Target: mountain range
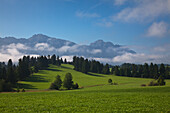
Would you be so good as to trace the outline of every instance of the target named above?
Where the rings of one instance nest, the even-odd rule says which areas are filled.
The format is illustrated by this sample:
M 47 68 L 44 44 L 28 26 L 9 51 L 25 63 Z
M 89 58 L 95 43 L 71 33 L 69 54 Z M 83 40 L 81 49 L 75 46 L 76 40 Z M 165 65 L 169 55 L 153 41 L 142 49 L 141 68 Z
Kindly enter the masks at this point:
M 83 56 L 87 58 L 111 58 L 122 55 L 126 53 L 128 53 L 135 54 L 136 52 L 124 46 L 120 45 L 114 44 L 111 42 L 105 42 L 102 40 L 98 40 L 94 42 L 87 45 L 77 44 L 73 42 L 67 40 L 59 39 L 51 37 L 41 34 L 36 34 L 31 37 L 27 39 L 25 38 L 20 38 L 10 37 L 0 38 L 0 54 L 13 54 L 14 51 L 18 56 L 19 54 L 26 55 L 50 55 L 55 54 L 61 56 L 72 56 L 76 55 L 79 56 Z

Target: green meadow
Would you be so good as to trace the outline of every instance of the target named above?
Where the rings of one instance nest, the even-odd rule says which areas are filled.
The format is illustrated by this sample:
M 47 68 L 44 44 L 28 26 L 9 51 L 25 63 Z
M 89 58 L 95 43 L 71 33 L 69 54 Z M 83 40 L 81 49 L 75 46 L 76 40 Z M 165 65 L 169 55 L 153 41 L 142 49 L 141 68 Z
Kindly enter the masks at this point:
M 146 84 L 153 80 L 151 79 L 137 78 L 117 76 L 113 75 L 108 75 L 92 73 L 86 74 L 73 70 L 73 66 L 68 64 L 63 64 L 59 67 L 52 65 L 46 70 L 41 70 L 37 73 L 33 74 L 32 76 L 25 81 L 20 81 L 19 84 L 20 88 L 25 88 L 27 92 L 11 93 L 0 93 L 0 112 L 17 112 L 15 113 L 24 112 L 31 112 L 29 113 L 38 112 L 42 112 L 46 113 L 50 112 L 59 113 L 66 113 L 84 112 L 88 113 L 95 112 L 103 113 L 122 112 L 137 113 L 135 112 L 152 113 L 170 113 L 170 80 L 165 80 L 166 84 L 165 86 L 150 86 L 142 87 L 141 84 Z M 47 90 L 53 80 L 54 82 L 55 76 L 60 75 L 63 81 L 65 74 L 69 71 L 73 77 L 73 82 L 78 83 L 81 88 L 76 90 L 65 90 L 61 91 L 51 90 L 52 91 Z M 111 78 L 115 82 L 119 85 L 108 85 L 108 79 Z

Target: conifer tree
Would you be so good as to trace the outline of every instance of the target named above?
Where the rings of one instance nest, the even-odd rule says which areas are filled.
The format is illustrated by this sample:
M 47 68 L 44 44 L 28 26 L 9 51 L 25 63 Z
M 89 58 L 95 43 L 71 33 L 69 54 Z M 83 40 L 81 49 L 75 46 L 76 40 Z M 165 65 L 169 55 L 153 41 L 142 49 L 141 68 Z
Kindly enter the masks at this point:
M 73 84 L 72 77 L 71 73 L 66 73 L 63 83 L 63 86 L 69 90 L 70 89 L 71 89 Z
M 160 65 L 160 71 L 159 71 L 161 76 L 164 78 L 165 78 L 165 67 L 163 63 Z

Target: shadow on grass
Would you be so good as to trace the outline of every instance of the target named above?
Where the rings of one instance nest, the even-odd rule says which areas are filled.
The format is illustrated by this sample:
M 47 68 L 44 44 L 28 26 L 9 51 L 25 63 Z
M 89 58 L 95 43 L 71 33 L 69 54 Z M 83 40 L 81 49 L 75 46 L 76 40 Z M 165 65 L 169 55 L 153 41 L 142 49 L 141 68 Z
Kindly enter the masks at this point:
M 38 89 L 33 86 L 29 84 L 17 83 L 16 87 L 15 88 L 19 87 L 21 90 L 21 88 L 28 89 Z
M 48 80 L 44 79 L 42 75 L 32 75 L 32 76 L 28 78 L 25 80 L 23 81 L 32 82 L 48 82 Z
M 87 73 L 87 75 L 98 77 L 106 77 L 104 76 L 92 73 Z
M 71 69 L 73 68 L 62 66 L 60 67 L 67 69 Z
M 54 71 L 61 71 L 63 70 L 55 69 L 47 69 L 45 70 Z

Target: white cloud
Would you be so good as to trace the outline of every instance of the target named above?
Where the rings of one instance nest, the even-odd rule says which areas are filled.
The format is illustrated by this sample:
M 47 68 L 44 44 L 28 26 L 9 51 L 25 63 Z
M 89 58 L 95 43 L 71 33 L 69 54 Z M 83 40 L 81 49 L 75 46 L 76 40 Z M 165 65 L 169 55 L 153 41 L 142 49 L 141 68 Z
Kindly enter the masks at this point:
M 167 29 L 168 25 L 164 22 L 160 22 L 158 23 L 154 22 L 149 28 L 147 34 L 147 36 L 152 37 L 161 37 L 165 36 L 168 32 L 168 27 Z
M 78 17 L 85 18 L 83 17 L 91 18 L 95 18 L 100 17 L 100 15 L 96 13 L 86 13 L 78 11 L 77 13 L 76 11 L 76 16 Z
M 54 47 L 50 47 L 47 43 L 38 43 L 34 46 L 35 50 L 43 51 L 47 50 L 45 51 L 54 51 L 56 49 Z
M 170 14 L 170 0 L 137 0 L 139 1 L 135 1 L 137 5 L 133 6 L 135 7 L 130 7 L 126 8 L 121 11 L 115 16 L 114 17 L 113 16 L 114 20 L 131 21 L 150 21 L 158 17 L 163 15 L 167 15 Z
M 18 59 L 23 57 L 24 55 L 28 55 L 20 52 L 18 51 L 21 50 L 25 50 L 30 49 L 30 48 L 22 44 L 18 43 L 19 44 L 11 44 L 6 46 L 2 46 L 2 48 L 0 50 L 0 62 L 7 62 L 9 59 L 13 59 L 11 60 L 15 63 L 18 62 Z M 35 54 L 29 56 L 34 56 L 34 57 L 39 55 L 33 55 Z
M 62 56 L 60 57 L 64 60 L 65 59 L 70 62 L 73 61 L 73 56 Z
M 164 62 L 165 60 L 164 61 L 165 56 L 161 55 L 153 55 L 155 54 L 151 55 L 148 55 L 143 53 L 139 54 L 135 54 L 127 53 L 120 56 L 117 56 L 112 59 L 112 62 L 119 63 L 143 63 L 141 64 L 146 63 L 151 63 L 149 62 L 158 63 L 163 63 L 161 62 L 166 63 L 167 63 L 169 62 Z

